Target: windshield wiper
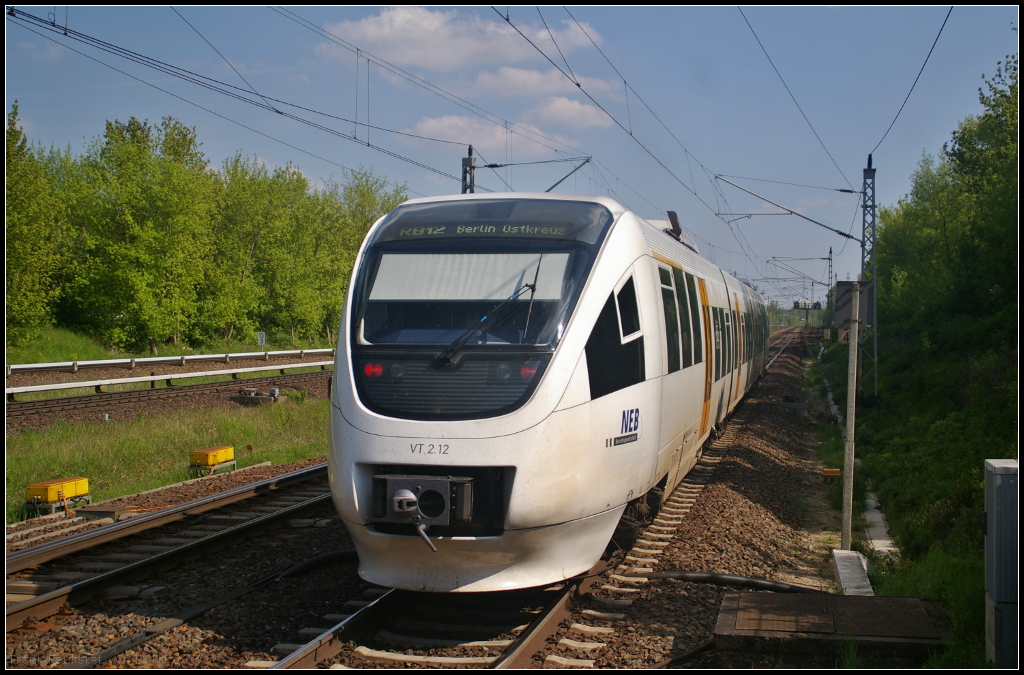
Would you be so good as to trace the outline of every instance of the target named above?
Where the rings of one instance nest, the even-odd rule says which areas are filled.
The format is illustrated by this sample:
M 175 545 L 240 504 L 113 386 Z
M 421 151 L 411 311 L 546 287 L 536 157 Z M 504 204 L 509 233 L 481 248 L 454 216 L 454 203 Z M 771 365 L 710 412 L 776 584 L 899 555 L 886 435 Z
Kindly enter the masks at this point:
M 484 324 L 490 317 L 494 317 L 494 323 L 491 327 L 495 327 L 499 323 L 497 319 L 499 311 L 506 305 L 519 297 L 527 290 L 535 291 L 536 283 L 532 284 L 525 284 L 518 289 L 511 296 L 500 303 L 478 321 L 476 325 L 468 329 L 451 343 L 446 349 L 435 357 L 435 363 L 440 366 L 447 366 L 453 363 L 455 355 L 483 328 Z

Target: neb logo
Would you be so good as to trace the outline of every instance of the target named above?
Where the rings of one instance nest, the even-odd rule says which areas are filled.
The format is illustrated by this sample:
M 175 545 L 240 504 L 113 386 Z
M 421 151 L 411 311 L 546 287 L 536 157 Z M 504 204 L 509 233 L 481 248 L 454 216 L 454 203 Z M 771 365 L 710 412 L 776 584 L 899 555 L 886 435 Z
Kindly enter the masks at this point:
M 636 409 L 622 411 L 621 433 L 624 434 L 634 432 L 638 430 L 640 421 L 640 412 L 638 408 Z

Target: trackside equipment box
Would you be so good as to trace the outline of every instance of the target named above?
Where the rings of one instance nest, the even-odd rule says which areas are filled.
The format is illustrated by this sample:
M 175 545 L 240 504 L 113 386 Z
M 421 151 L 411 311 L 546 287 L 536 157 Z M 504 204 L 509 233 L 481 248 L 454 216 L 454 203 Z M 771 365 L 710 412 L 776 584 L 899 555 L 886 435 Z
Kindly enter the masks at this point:
M 201 450 L 191 451 L 189 463 L 194 466 L 214 466 L 221 463 L 230 461 L 234 459 L 234 450 L 233 446 L 217 446 Z
M 26 494 L 26 501 L 47 503 L 56 502 L 62 498 L 69 499 L 88 494 L 88 479 L 82 477 L 56 479 L 27 485 Z

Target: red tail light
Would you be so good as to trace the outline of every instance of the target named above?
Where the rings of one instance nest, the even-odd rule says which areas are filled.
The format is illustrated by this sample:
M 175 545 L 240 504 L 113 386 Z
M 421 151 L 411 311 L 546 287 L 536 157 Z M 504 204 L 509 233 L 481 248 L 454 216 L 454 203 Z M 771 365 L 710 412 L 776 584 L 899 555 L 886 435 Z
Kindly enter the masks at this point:
M 525 379 L 533 377 L 537 371 L 537 366 L 533 364 L 525 364 L 520 369 L 520 376 Z
M 363 370 L 366 377 L 379 377 L 383 375 L 383 368 L 382 364 L 378 363 L 368 363 L 364 366 Z

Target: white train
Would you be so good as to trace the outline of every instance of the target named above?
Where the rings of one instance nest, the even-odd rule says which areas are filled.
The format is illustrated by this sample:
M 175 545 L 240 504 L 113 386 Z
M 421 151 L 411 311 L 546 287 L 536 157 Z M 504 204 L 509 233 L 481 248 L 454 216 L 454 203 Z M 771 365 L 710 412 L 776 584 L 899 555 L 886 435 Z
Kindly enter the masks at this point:
M 406 202 L 373 225 L 358 255 L 342 318 L 331 398 L 329 466 L 333 500 L 358 549 L 360 577 L 377 584 L 410 590 L 476 592 L 531 587 L 567 579 L 588 569 L 599 559 L 617 528 L 628 535 L 622 516 L 643 517 L 690 471 L 709 435 L 765 371 L 769 326 L 762 296 L 702 257 L 670 212 L 670 221 L 645 221 L 607 197 L 516 193 L 419 199 Z

